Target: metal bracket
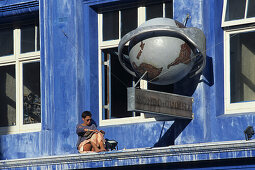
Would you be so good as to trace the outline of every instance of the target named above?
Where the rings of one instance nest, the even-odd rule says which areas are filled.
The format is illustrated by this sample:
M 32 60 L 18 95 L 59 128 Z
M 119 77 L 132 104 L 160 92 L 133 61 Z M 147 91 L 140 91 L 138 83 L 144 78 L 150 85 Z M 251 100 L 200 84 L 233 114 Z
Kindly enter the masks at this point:
M 136 83 L 134 86 L 135 88 L 137 85 L 141 80 L 147 73 L 147 71 L 145 71 L 145 72 Z

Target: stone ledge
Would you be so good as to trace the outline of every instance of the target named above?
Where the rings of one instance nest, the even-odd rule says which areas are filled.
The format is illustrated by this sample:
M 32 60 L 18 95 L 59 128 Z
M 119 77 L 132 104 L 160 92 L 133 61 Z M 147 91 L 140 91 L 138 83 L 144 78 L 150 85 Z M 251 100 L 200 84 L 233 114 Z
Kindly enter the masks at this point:
M 64 169 L 85 168 L 91 168 L 108 167 L 121 166 L 149 164 L 163 163 L 184 162 L 192 161 L 213 160 L 227 159 L 242 158 L 249 158 L 255 156 L 255 140 L 247 141 L 243 140 L 241 141 L 220 142 L 204 143 L 194 144 L 178 145 L 166 147 L 150 148 L 142 148 L 113 151 L 101 153 L 77 154 L 32 158 L 23 159 L 5 160 L 0 161 L 0 169 L 15 168 L 28 167 L 26 168 L 39 167 L 64 168 Z

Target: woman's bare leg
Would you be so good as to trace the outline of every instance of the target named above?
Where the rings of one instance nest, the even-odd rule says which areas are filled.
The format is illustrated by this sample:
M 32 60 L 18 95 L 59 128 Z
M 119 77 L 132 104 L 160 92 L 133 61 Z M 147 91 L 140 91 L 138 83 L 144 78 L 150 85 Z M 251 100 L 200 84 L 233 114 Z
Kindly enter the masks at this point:
M 83 145 L 83 151 L 91 151 L 92 147 L 91 143 L 86 143 L 88 144 Z
M 91 142 L 92 147 L 95 152 L 100 152 L 99 148 L 97 146 L 94 142 Z

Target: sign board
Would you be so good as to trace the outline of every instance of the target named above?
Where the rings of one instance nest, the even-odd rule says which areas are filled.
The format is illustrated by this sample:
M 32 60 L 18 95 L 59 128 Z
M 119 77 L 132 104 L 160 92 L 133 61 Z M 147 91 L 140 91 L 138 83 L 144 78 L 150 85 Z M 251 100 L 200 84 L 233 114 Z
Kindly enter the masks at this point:
M 175 118 L 193 119 L 192 110 L 192 105 L 193 99 L 194 98 L 185 96 L 168 93 L 149 90 L 130 87 L 131 88 L 127 88 L 128 106 L 128 111 L 137 111 L 145 113 L 155 114 L 165 116 L 169 116 Z

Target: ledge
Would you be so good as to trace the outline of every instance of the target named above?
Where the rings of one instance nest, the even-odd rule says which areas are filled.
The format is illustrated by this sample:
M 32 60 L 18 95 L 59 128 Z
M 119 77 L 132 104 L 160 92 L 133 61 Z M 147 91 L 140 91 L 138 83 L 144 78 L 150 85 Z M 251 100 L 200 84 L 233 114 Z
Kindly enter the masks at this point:
M 202 161 L 206 160 L 209 161 L 225 159 L 246 158 L 250 158 L 255 156 L 255 140 L 246 141 L 241 139 L 241 141 L 219 142 L 206 143 L 194 144 L 178 145 L 166 147 L 152 148 L 142 148 L 113 151 L 101 153 L 80 154 L 76 154 L 57 156 L 53 156 L 23 159 L 5 160 L 0 161 L 0 169 L 15 168 L 19 168 L 23 167 L 30 168 L 34 167 L 53 168 L 73 169 L 80 168 L 90 168 L 111 167 L 120 166 L 139 165 L 143 165 L 163 163 L 174 163 L 183 162 Z

